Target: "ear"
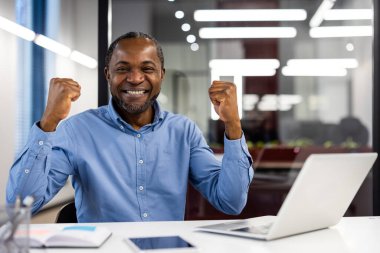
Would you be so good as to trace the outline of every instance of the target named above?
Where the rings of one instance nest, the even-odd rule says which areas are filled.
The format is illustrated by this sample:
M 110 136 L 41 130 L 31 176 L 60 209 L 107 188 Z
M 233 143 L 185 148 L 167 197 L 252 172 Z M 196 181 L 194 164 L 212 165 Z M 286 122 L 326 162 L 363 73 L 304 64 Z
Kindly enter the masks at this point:
M 164 78 L 165 74 L 166 71 L 165 68 L 162 68 L 161 71 L 161 82 Z
M 108 83 L 109 83 L 110 76 L 109 75 L 109 71 L 108 67 L 105 67 L 104 70 L 105 77 Z

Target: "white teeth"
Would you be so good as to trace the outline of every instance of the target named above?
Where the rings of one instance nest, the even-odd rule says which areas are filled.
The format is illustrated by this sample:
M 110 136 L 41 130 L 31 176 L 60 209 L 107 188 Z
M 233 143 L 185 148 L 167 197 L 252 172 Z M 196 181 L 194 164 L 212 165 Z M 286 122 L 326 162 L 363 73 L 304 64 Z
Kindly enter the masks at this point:
M 144 93 L 144 91 L 127 91 L 128 94 L 136 95 L 140 95 Z

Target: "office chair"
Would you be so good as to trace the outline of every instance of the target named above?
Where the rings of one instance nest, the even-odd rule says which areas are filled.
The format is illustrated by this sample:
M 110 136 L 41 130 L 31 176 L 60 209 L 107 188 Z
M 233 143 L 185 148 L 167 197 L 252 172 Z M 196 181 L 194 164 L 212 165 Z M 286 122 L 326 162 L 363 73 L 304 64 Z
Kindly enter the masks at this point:
M 69 202 L 62 207 L 57 214 L 55 223 L 78 223 L 77 219 L 76 212 L 75 202 Z

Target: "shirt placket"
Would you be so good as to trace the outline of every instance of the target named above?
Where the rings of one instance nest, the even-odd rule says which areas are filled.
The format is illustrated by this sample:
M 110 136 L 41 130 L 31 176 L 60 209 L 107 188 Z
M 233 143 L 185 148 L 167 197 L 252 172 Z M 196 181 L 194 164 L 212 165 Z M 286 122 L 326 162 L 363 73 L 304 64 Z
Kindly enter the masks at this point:
M 136 189 L 138 201 L 140 206 L 140 216 L 143 221 L 145 221 L 149 220 L 149 210 L 147 209 L 146 200 L 146 168 L 145 164 L 146 158 L 144 150 L 143 139 L 143 137 L 141 133 L 136 133 L 135 136 L 136 153 L 137 163 L 137 174 L 136 172 L 137 178 L 137 189 Z

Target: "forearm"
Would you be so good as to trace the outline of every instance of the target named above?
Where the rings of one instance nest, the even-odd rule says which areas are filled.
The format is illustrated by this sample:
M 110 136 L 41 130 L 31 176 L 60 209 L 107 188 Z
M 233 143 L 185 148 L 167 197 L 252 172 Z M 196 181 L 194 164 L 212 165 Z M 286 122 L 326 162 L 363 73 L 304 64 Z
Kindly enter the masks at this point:
M 228 139 L 231 140 L 236 140 L 241 138 L 242 136 L 242 131 L 241 124 L 240 120 L 236 120 L 238 121 L 230 122 L 226 122 L 225 125 L 225 133 Z

